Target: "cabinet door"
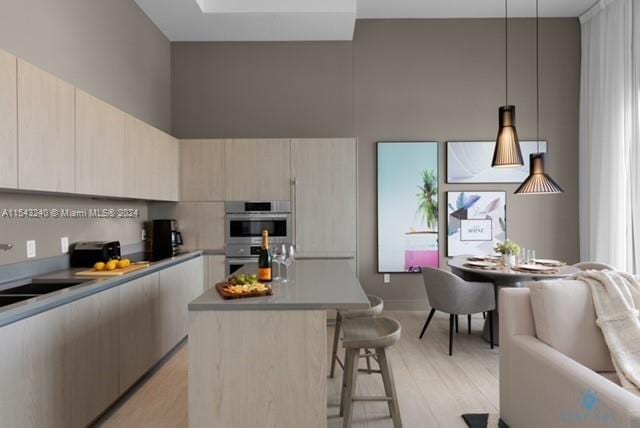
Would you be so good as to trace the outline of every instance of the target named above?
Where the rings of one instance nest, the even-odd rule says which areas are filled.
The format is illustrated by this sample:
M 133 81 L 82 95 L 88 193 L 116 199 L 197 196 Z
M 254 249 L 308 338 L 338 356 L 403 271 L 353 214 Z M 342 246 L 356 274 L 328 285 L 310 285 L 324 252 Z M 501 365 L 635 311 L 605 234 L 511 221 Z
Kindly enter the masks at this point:
M 76 192 L 84 194 L 107 196 L 126 196 L 125 165 L 123 160 L 127 155 L 125 148 L 125 114 L 121 111 L 81 90 L 76 89 L 76 154 L 75 158 L 76 182 Z
M 136 118 L 130 115 L 125 115 L 125 147 L 126 155 L 124 160 L 125 164 L 125 174 L 127 183 L 125 192 L 127 197 L 145 199 L 152 199 L 154 182 L 157 178 L 152 167 L 157 160 L 157 154 L 153 148 L 153 128 Z
M 17 60 L 15 56 L 0 50 L 0 154 L 0 187 L 16 189 L 18 184 L 17 129 Z
M 179 202 L 176 207 L 175 216 L 178 222 L 184 241 L 184 248 L 189 249 L 220 249 L 224 248 L 225 236 L 224 224 L 225 212 L 223 202 Z
M 225 201 L 224 163 L 225 153 L 225 140 L 180 140 L 181 157 L 181 201 Z
M 0 328 L 0 415 L 2 415 L 1 426 L 14 427 L 69 427 L 71 423 L 71 399 L 70 372 L 71 368 L 70 348 L 70 305 L 65 305 Z
M 153 305 L 158 301 L 157 297 L 158 289 L 158 273 L 142 277 L 119 286 L 119 297 L 120 367 L 120 393 L 124 392 L 152 366 L 155 362 L 157 342 L 157 326 L 153 324 L 156 319 L 156 309 Z
M 62 192 L 75 192 L 75 117 L 74 88 L 69 84 L 49 74 L 22 60 L 18 60 L 18 114 L 19 188 L 23 189 Z
M 204 268 L 205 272 L 205 277 L 204 292 L 214 287 L 215 284 L 222 282 L 225 278 L 225 256 L 221 255 L 209 255 L 203 257 Z
M 310 257 L 354 257 L 356 252 L 356 209 L 357 205 L 356 162 L 356 139 L 305 139 L 292 141 L 292 174 L 294 182 L 294 215 L 295 237 L 298 255 Z
M 119 286 L 70 303 L 71 319 L 71 426 L 85 427 L 119 397 L 119 321 L 118 298 Z
M 290 141 L 285 139 L 271 139 L 249 140 L 234 139 L 225 141 L 225 160 L 226 200 L 290 200 L 290 193 L 291 174 L 290 167 Z
M 149 165 L 149 173 L 154 179 L 151 183 L 151 198 L 156 200 L 171 201 L 178 201 L 179 185 L 179 147 L 176 139 L 160 130 L 152 127 L 153 143 L 153 148 L 155 159 L 153 163 Z
M 203 287 L 204 283 L 202 257 L 197 258 L 160 271 L 160 316 L 161 348 L 163 354 L 167 353 L 187 335 L 188 325 L 188 303 L 203 293 Z

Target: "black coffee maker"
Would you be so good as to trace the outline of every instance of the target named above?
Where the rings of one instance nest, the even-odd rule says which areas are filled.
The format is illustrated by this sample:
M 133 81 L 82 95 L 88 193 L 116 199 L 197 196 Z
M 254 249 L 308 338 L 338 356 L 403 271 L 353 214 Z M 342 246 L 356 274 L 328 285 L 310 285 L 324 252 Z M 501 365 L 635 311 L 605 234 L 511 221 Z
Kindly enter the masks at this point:
M 178 224 L 176 220 L 170 219 L 158 219 L 147 222 L 147 232 L 146 250 L 151 252 L 155 260 L 175 256 L 178 252 L 178 247 L 183 244 L 182 236 L 178 230 Z

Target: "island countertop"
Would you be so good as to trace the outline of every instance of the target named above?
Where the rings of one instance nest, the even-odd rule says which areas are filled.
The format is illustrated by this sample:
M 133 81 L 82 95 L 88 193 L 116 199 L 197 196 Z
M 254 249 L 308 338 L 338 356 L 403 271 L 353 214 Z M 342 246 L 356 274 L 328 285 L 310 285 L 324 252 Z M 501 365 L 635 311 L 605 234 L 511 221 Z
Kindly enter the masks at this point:
M 275 280 L 271 285 L 274 291 L 272 296 L 246 298 L 229 300 L 223 299 L 214 287 L 209 290 L 189 304 L 189 311 L 267 310 L 308 310 L 335 309 L 339 310 L 369 308 L 369 302 L 360 284 L 348 262 L 343 260 L 316 260 L 303 259 L 296 260 L 290 268 L 289 283 L 281 283 Z M 248 263 L 236 273 L 252 274 L 257 272 L 257 263 Z

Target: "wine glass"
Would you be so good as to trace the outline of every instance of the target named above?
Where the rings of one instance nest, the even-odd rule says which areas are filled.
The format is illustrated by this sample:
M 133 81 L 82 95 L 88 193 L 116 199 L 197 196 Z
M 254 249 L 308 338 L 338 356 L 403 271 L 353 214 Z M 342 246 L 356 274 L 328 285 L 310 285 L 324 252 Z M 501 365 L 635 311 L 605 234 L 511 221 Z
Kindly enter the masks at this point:
M 273 253 L 274 257 L 273 258 L 273 262 L 277 264 L 278 268 L 277 276 L 276 276 L 275 280 L 280 280 L 281 278 L 281 265 L 283 261 L 285 256 L 283 252 L 283 246 L 275 246 L 274 249 Z
M 281 250 L 282 255 L 283 253 L 282 263 L 286 268 L 286 276 L 281 281 L 285 283 L 289 281 L 289 267 L 293 264 L 295 256 L 295 250 L 293 245 L 282 245 Z

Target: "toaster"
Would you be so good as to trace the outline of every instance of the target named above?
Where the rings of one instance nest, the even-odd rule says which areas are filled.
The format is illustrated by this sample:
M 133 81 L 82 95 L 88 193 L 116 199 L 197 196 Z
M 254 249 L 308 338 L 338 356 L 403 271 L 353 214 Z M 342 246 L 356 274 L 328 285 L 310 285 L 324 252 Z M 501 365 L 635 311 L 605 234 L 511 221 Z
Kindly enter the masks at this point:
M 73 245 L 70 252 L 70 263 L 71 267 L 90 267 L 99 262 L 105 262 L 111 259 L 119 259 L 121 255 L 120 241 L 92 241 L 90 242 L 78 242 Z

